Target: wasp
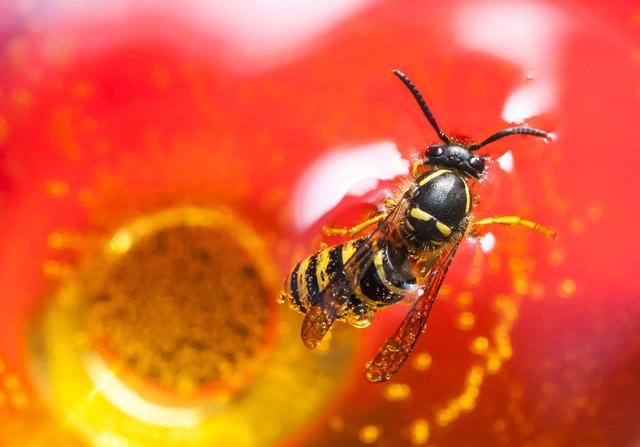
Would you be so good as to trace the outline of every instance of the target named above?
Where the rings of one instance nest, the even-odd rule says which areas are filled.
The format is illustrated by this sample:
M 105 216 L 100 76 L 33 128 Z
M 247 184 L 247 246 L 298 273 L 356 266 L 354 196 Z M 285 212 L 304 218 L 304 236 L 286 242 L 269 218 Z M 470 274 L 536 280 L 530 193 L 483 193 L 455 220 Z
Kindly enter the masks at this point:
M 358 329 L 370 325 L 377 311 L 412 296 L 413 304 L 394 335 L 388 338 L 373 360 L 366 364 L 366 378 L 372 382 L 382 382 L 392 377 L 402 366 L 412 351 L 420 335 L 424 332 L 429 314 L 457 249 L 464 237 L 482 234 L 482 228 L 492 224 L 517 225 L 532 229 L 553 238 L 556 232 L 532 221 L 516 216 L 496 216 L 474 221 L 472 211 L 476 198 L 469 187 L 483 178 L 487 156 L 478 155 L 477 150 L 506 136 L 521 135 L 549 138 L 548 132 L 529 127 L 512 127 L 501 130 L 478 143 L 448 136 L 441 130 L 421 94 L 409 78 L 397 69 L 395 74 L 410 91 L 441 142 L 429 144 L 423 155 L 412 166 L 406 186 L 375 215 L 352 228 L 325 227 L 324 235 L 340 235 L 353 237 L 342 244 L 323 248 L 295 265 L 286 278 L 280 300 L 305 316 L 301 329 L 302 341 L 307 348 L 314 349 L 329 331 L 336 320 L 345 321 Z

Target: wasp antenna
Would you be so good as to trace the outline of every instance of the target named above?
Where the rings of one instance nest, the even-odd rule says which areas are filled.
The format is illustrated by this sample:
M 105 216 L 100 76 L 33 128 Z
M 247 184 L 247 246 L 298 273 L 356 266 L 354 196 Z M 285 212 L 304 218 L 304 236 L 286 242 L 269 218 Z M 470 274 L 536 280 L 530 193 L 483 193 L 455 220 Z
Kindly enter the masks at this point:
M 427 119 L 434 129 L 440 138 L 444 143 L 449 144 L 450 140 L 448 136 L 440 129 L 432 113 L 428 107 L 426 103 L 421 94 L 417 88 L 412 82 L 405 74 L 398 70 L 393 70 L 393 74 L 397 76 L 405 85 L 410 91 L 413 95 L 417 102 Z
M 512 127 L 500 131 L 490 136 L 480 143 L 476 143 L 468 147 L 469 151 L 474 151 L 480 148 L 504 137 L 512 135 L 529 135 L 546 138 L 550 138 L 550 134 L 544 131 L 538 129 L 527 127 Z

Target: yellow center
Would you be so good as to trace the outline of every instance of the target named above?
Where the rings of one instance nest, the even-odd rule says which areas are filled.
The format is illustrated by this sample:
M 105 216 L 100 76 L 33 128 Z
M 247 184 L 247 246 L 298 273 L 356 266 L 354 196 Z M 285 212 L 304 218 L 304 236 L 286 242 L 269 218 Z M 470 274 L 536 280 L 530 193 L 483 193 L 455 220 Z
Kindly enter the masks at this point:
M 352 331 L 337 329 L 331 343 L 331 355 L 305 350 L 299 335 L 300 317 L 275 303 L 281 275 L 276 272 L 266 242 L 246 223 L 226 209 L 178 207 L 139 217 L 115 231 L 97 250 L 79 254 L 80 267 L 62 282 L 34 324 L 30 344 L 35 384 L 56 414 L 91 446 L 126 445 L 130 447 L 184 446 L 202 447 L 214 445 L 251 447 L 268 446 L 293 434 L 338 395 L 351 361 L 356 339 Z
M 184 393 L 219 380 L 228 381 L 255 356 L 264 338 L 270 300 L 266 287 L 257 271 L 263 267 L 237 239 L 239 235 L 230 228 L 179 225 L 157 231 L 135 242 L 108 270 L 90 298 L 87 328 L 91 338 L 103 346 L 104 356 L 113 363 L 122 362 L 136 373 L 166 389 Z

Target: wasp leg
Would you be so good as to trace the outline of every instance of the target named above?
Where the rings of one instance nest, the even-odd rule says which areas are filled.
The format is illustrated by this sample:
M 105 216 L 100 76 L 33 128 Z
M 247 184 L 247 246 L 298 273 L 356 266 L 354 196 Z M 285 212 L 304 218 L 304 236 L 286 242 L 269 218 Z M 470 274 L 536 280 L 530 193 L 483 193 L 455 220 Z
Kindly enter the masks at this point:
M 340 228 L 328 226 L 323 226 L 323 232 L 326 236 L 345 235 L 354 235 L 377 223 L 385 217 L 385 213 L 381 213 L 376 215 L 371 218 L 364 221 L 351 228 Z
M 538 232 L 550 238 L 554 239 L 558 233 L 554 230 L 543 226 L 537 223 L 518 216 L 495 216 L 475 221 L 472 223 L 473 227 L 495 224 L 518 226 L 522 226 Z

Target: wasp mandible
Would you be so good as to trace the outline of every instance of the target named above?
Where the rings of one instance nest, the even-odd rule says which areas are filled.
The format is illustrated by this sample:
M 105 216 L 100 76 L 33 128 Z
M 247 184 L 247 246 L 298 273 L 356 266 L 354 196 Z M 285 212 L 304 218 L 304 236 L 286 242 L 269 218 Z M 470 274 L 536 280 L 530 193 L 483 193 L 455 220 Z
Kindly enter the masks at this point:
M 499 131 L 477 144 L 449 136 L 442 131 L 419 91 L 408 77 L 398 70 L 392 71 L 410 91 L 441 142 L 430 144 L 420 159 L 412 165 L 409 184 L 398 196 L 387 201 L 384 208 L 374 216 L 350 229 L 324 228 L 325 235 L 342 235 L 355 237 L 344 243 L 322 249 L 296 264 L 286 279 L 279 300 L 305 315 L 301 330 L 302 342 L 309 348 L 316 348 L 336 320 L 345 321 L 358 328 L 369 326 L 378 310 L 412 296 L 417 298 L 395 334 L 388 338 L 373 360 L 366 365 L 366 377 L 373 382 L 381 382 L 389 379 L 399 370 L 409 356 L 425 326 L 433 304 L 457 249 L 466 236 L 482 233 L 482 228 L 492 224 L 517 225 L 532 229 L 553 238 L 556 232 L 532 221 L 516 216 L 499 216 L 476 220 L 471 217 L 474 197 L 468 185 L 483 178 L 487 157 L 475 153 L 481 148 L 502 138 L 513 135 L 528 135 L 545 138 L 551 137 L 547 132 L 529 127 L 512 127 Z

